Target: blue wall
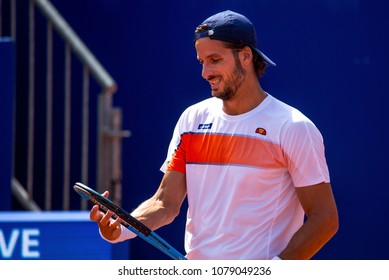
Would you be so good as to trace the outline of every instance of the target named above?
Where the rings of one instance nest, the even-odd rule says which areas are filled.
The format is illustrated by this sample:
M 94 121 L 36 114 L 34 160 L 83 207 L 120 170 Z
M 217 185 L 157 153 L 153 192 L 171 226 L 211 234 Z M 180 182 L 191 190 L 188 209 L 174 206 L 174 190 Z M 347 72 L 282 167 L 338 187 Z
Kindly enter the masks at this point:
M 11 179 L 13 170 L 12 169 L 13 144 L 12 140 L 13 136 L 13 124 L 14 108 L 13 104 L 14 98 L 14 87 L 15 49 L 15 45 L 13 40 L 9 38 L 0 38 L 0 104 L 2 104 L 2 108 L 0 111 L 0 134 L 1 132 L 0 141 L 0 186 L 2 186 L 0 200 L 0 211 L 7 211 L 11 210 Z
M 89 47 L 112 74 L 119 86 L 114 102 L 124 110 L 124 128 L 132 131 L 132 137 L 124 140 L 123 155 L 124 179 L 124 206 L 129 210 L 154 193 L 162 175 L 158 170 L 164 159 L 174 125 L 182 110 L 192 103 L 210 96 L 209 86 L 202 80 L 192 41 L 193 29 L 210 15 L 225 9 L 230 9 L 245 14 L 257 27 L 260 48 L 277 63 L 277 67 L 269 69 L 262 81 L 263 88 L 276 97 L 300 109 L 313 120 L 322 132 L 325 139 L 327 158 L 331 173 L 333 186 L 340 213 L 340 229 L 335 238 L 315 257 L 319 259 L 389 259 L 388 223 L 389 209 L 389 185 L 386 179 L 388 151 L 387 147 L 389 130 L 385 120 L 385 103 L 388 92 L 387 73 L 389 41 L 387 29 L 389 22 L 386 13 L 388 6 L 385 1 L 369 0 L 320 0 L 314 1 L 292 0 L 253 0 L 249 1 L 217 0 L 158 1 L 146 0 L 138 1 L 116 0 L 86 0 L 70 3 L 64 0 L 52 0 Z M 157 232 L 182 251 L 185 209 L 179 218 L 170 226 L 161 229 Z M 141 240 L 135 240 L 131 246 L 133 259 L 159 259 L 165 257 Z

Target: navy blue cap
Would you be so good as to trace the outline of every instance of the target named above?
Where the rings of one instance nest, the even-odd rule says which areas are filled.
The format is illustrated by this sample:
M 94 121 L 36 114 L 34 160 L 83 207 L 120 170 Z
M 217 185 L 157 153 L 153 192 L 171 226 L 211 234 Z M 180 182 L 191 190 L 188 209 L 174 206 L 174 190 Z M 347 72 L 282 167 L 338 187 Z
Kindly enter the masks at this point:
M 195 34 L 194 41 L 195 41 L 201 38 L 208 37 L 211 39 L 224 41 L 232 43 L 241 43 L 249 46 L 261 56 L 266 64 L 271 66 L 275 66 L 276 64 L 257 48 L 257 38 L 255 29 L 253 25 L 249 19 L 242 15 L 232 11 L 228 10 L 216 14 L 210 17 L 204 21 L 201 25 L 207 25 L 208 30 L 201 32 Z

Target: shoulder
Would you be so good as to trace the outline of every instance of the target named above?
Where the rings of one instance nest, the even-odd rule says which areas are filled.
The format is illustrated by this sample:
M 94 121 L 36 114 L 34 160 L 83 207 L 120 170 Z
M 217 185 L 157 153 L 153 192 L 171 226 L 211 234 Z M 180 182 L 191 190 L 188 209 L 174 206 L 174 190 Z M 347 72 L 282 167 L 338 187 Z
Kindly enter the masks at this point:
M 194 104 L 188 107 L 185 111 L 202 110 L 206 110 L 212 108 L 213 108 L 216 106 L 221 105 L 222 101 L 214 97 L 211 97 Z
M 281 117 L 283 120 L 291 122 L 310 121 L 301 111 L 294 107 L 272 96 L 269 96 L 270 100 L 269 104 L 270 110 L 274 112 L 276 116 Z
M 183 113 L 182 112 L 182 116 L 188 116 L 193 117 L 197 115 L 206 114 L 208 114 L 214 112 L 220 108 L 222 103 L 219 99 L 212 97 L 207 99 L 206 99 L 192 105 L 185 109 Z
M 271 99 L 269 103 L 269 111 L 271 111 L 277 119 L 283 122 L 286 127 L 296 127 L 303 126 L 307 124 L 310 126 L 314 124 L 307 116 L 298 109 L 274 97 L 270 96 Z
M 279 129 L 279 135 L 281 142 L 292 140 L 301 139 L 307 137 L 314 137 L 320 139 L 322 138 L 320 132 L 312 120 L 309 118 L 298 109 L 274 97 L 270 96 L 270 101 L 267 107 L 267 112 L 272 115 L 272 120 L 274 120 L 274 126 L 277 126 Z
M 194 104 L 186 108 L 181 115 L 177 123 L 176 128 L 179 129 L 180 133 L 187 131 L 190 131 L 196 128 L 199 122 L 206 120 L 210 116 L 217 114 L 218 110 L 220 112 L 219 108 L 221 108 L 221 103 L 218 99 L 214 98 L 209 98 Z

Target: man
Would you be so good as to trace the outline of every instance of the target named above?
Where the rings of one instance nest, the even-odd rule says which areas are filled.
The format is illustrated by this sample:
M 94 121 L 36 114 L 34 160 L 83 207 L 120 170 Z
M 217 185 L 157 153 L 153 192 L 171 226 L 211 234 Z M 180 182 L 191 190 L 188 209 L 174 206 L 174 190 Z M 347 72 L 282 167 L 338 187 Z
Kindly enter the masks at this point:
M 213 97 L 189 107 L 181 116 L 175 128 L 166 160 L 161 169 L 165 174 L 154 196 L 143 203 L 131 214 L 153 230 L 172 222 L 179 212 L 184 198 L 188 196 L 188 207 L 185 237 L 185 247 L 188 259 L 310 259 L 338 230 L 338 214 L 331 188 L 328 169 L 325 158 L 322 136 L 312 122 L 300 112 L 276 99 L 262 89 L 258 79 L 263 75 L 266 67 L 276 65 L 257 48 L 255 29 L 250 21 L 242 15 L 231 11 L 224 11 L 208 18 L 195 30 L 195 46 L 198 59 L 202 66 L 202 75 L 210 84 Z M 120 220 L 111 219 L 112 213 L 102 214 L 95 205 L 91 211 L 90 218 L 98 223 L 102 237 L 111 242 L 117 242 L 132 238 L 134 234 L 120 225 Z

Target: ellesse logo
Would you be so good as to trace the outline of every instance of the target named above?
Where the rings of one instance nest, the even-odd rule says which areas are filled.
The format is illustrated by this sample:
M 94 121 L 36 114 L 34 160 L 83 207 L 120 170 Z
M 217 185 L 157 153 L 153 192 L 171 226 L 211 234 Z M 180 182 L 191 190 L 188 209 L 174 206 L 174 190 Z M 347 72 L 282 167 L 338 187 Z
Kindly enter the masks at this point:
M 267 135 L 267 131 L 263 128 L 259 127 L 255 130 L 255 134 L 256 133 L 266 136 Z

